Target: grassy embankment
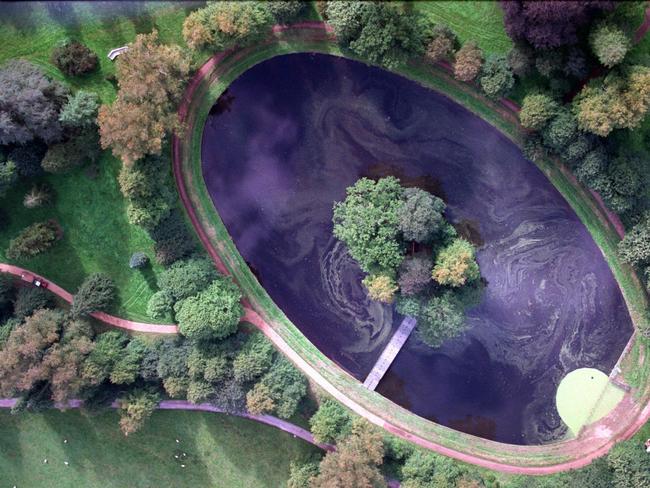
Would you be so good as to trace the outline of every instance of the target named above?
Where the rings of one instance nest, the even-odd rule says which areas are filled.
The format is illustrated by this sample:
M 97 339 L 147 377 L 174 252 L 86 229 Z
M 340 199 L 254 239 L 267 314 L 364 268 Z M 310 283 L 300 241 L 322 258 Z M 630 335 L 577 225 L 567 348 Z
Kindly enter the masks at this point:
M 186 183 L 195 202 L 197 214 L 210 230 L 213 243 L 249 298 L 263 314 L 282 338 L 308 362 L 317 367 L 322 375 L 340 390 L 347 393 L 371 412 L 386 415 L 399 425 L 411 431 L 461 451 L 468 451 L 468 438 L 461 433 L 427 422 L 359 387 L 358 383 L 340 372 L 324 355 L 313 346 L 273 303 L 262 287 L 258 283 L 238 253 L 213 205 L 203 182 L 200 166 L 200 145 L 202 128 L 213 102 L 238 75 L 257 63 L 275 56 L 294 52 L 313 51 L 341 55 L 340 49 L 331 42 L 311 41 L 295 34 L 286 34 L 275 43 L 257 46 L 226 58 L 208 80 L 202 83 L 195 94 L 190 110 L 189 126 L 194 129 L 182 137 L 182 144 L 189 145 L 181 151 L 183 169 L 186 173 Z M 645 308 L 645 295 L 638 283 L 616 257 L 615 248 L 618 238 L 587 191 L 575 184 L 568 173 L 554 162 L 546 161 L 539 164 L 540 168 L 567 199 L 594 237 L 613 269 L 635 318 L 639 319 Z M 414 64 L 400 69 L 401 73 L 445 94 L 494 125 L 515 142 L 521 143 L 521 133 L 514 117 L 496 104 L 487 100 L 470 86 L 458 83 L 443 70 Z M 568 460 L 567 456 L 556 452 L 537 451 L 527 457 L 498 448 L 488 441 L 473 439 L 470 449 L 473 453 L 519 465 L 539 465 L 554 464 Z
M 202 412 L 156 411 L 141 430 L 127 438 L 120 432 L 116 412 L 89 417 L 75 411 L 12 415 L 6 410 L 0 412 L 0 485 L 37 488 L 152 487 L 277 487 L 286 486 L 290 460 L 304 459 L 319 451 L 316 447 L 277 429 L 236 417 Z
M 129 256 L 136 251 L 144 251 L 153 259 L 152 241 L 143 230 L 127 223 L 126 206 L 116 180 L 121 163 L 105 150 L 95 170 L 82 168 L 65 175 L 47 175 L 41 178 L 52 186 L 56 194 L 55 206 L 30 210 L 23 207 L 22 200 L 32 183 L 19 185 L 0 201 L 0 205 L 11 217 L 9 227 L 0 233 L 0 260 L 7 262 L 5 253 L 9 240 L 28 224 L 55 217 L 63 227 L 65 237 L 49 251 L 35 258 L 16 263 L 43 275 L 73 292 L 86 275 L 95 272 L 105 273 L 115 279 L 119 297 L 114 312 L 125 318 L 147 322 L 146 303 L 155 289 L 155 275 L 162 269 L 155 264 L 142 273 L 128 268 Z M 59 7 L 40 3 L 0 4 L 0 65 L 11 59 L 24 58 L 39 65 L 51 76 L 62 81 L 74 90 L 81 89 L 98 93 L 104 103 L 114 100 L 116 88 L 106 77 L 115 73 L 115 65 L 106 56 L 109 50 L 134 40 L 136 34 L 157 29 L 165 42 L 182 43 L 181 31 L 186 9 L 167 4 L 123 5 L 115 12 L 103 10 L 106 6 L 72 2 Z M 72 78 L 66 77 L 50 63 L 50 54 L 55 45 L 66 38 L 74 38 L 86 44 L 99 56 L 100 69 L 88 76 Z

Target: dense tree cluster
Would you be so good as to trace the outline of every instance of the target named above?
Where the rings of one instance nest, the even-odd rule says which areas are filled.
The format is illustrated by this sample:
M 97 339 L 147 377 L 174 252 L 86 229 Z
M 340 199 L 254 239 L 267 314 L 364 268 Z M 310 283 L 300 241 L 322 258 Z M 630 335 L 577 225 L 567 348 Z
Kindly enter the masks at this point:
M 467 240 L 457 237 L 457 233 L 444 217 L 445 204 L 442 200 L 418 188 L 403 188 L 397 178 L 387 177 L 374 181 L 364 177 L 347 189 L 345 201 L 335 203 L 333 213 L 334 235 L 346 244 L 351 255 L 368 275 L 362 280 L 370 299 L 390 303 L 397 299 L 399 313 L 416 317 L 421 339 L 433 347 L 438 347 L 444 340 L 460 333 L 465 325 L 463 299 L 455 296 L 465 286 L 472 288 L 479 286 L 480 274 L 473 247 Z M 415 246 L 422 246 L 425 251 L 414 254 Z
M 522 0 L 509 0 L 500 2 L 504 13 L 504 21 L 506 30 L 513 40 L 524 40 L 528 42 L 536 49 L 547 49 L 576 44 L 579 39 L 579 29 L 587 24 L 601 12 L 612 10 L 617 2 L 600 0 L 587 2 L 561 2 L 550 0 L 538 0 L 534 1 Z
M 226 337 L 218 334 L 201 334 L 197 337 L 182 337 L 152 339 L 141 336 L 131 337 L 117 330 L 96 334 L 90 323 L 78 317 L 109 305 L 114 289 L 104 277 L 93 275 L 86 280 L 74 298 L 71 313 L 52 309 L 53 302 L 48 294 L 40 288 L 23 287 L 16 290 L 9 279 L 0 278 L 0 396 L 17 396 L 21 399 L 20 408 L 34 408 L 77 398 L 85 400 L 88 408 L 106 405 L 117 399 L 120 405 L 120 426 L 125 435 L 136 432 L 164 396 L 187 399 L 193 402 L 210 402 L 227 410 L 272 413 L 288 419 L 294 414 L 307 391 L 307 381 L 293 365 L 277 354 L 271 345 L 260 332 L 230 334 Z M 197 280 L 178 272 L 181 267 L 177 266 L 167 274 L 165 283 L 177 296 L 191 299 L 204 292 L 198 282 L 210 282 L 207 290 L 226 281 L 206 272 Z M 194 269 L 201 265 L 194 261 Z
M 114 155 L 121 158 L 127 166 L 149 154 L 160 155 L 166 134 L 178 128 L 179 123 L 176 112 L 176 106 L 180 98 L 189 70 L 189 62 L 178 47 L 161 44 L 156 31 L 149 34 L 140 34 L 129 46 L 129 50 L 121 55 L 117 60 L 117 76 L 119 87 L 117 99 L 112 105 L 103 105 L 99 111 L 98 120 L 102 147 L 111 149 Z
M 264 2 L 248 1 L 224 1 L 210 3 L 205 8 L 197 10 L 189 15 L 186 19 L 183 26 L 183 35 L 188 45 L 194 49 L 208 48 L 214 51 L 220 51 L 236 45 L 241 46 L 249 45 L 262 39 L 267 35 L 274 20 L 273 13 L 278 14 L 284 19 L 296 14 L 293 4 L 299 2 L 277 2 L 284 5 L 269 8 Z
M 422 55 L 430 35 L 429 27 L 422 17 L 418 16 L 408 4 L 381 2 L 362 2 L 328 1 L 326 12 L 328 22 L 334 29 L 338 40 L 341 45 L 371 62 L 391 67 L 395 67 L 411 58 Z

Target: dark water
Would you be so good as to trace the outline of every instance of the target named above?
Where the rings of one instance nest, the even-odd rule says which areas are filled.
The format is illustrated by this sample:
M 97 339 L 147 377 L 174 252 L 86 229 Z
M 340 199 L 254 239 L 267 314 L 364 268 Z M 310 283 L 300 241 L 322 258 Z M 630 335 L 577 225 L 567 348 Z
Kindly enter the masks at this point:
M 318 348 L 362 381 L 400 321 L 391 308 L 368 300 L 360 283 L 361 272 L 331 233 L 332 206 L 361 175 L 379 176 L 391 174 L 445 196 L 449 218 L 461 224 L 481 246 L 477 257 L 487 284 L 481 304 L 468 312 L 469 331 L 434 351 L 412 336 L 379 386 L 377 391 L 416 413 L 447 426 L 506 443 L 533 444 L 560 438 L 565 431 L 554 406 L 555 389 L 563 376 L 577 367 L 595 367 L 609 374 L 633 329 L 615 280 L 594 241 L 566 202 L 536 167 L 524 158 L 519 149 L 494 128 L 443 96 L 380 69 L 326 55 L 299 54 L 274 58 L 251 69 L 235 81 L 209 117 L 203 137 L 203 173 L 212 198 L 237 246 L 273 299 Z

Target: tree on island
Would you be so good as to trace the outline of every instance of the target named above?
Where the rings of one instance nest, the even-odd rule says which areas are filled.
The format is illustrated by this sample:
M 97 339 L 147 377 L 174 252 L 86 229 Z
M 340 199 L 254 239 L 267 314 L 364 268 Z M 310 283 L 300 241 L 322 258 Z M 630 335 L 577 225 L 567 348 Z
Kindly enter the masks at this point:
M 422 189 L 412 188 L 404 189 L 397 178 L 387 177 L 375 182 L 364 177 L 347 189 L 345 201 L 335 203 L 333 213 L 334 235 L 346 244 L 351 255 L 368 274 L 363 280 L 370 299 L 389 304 L 397 301 L 398 312 L 416 317 L 422 340 L 433 347 L 438 347 L 443 341 L 460 333 L 464 327 L 463 297 L 476 287 L 480 273 L 473 246 L 467 241 L 456 237 L 456 231 L 444 218 L 445 203 Z M 407 256 L 407 250 L 413 250 L 417 244 L 423 249 L 419 254 Z
M 387 177 L 376 182 L 364 177 L 346 190 L 347 195 L 345 201 L 334 204 L 334 235 L 346 244 L 352 257 L 356 260 L 364 271 L 369 272 L 378 269 L 395 269 L 403 260 L 403 250 L 398 240 L 399 227 L 398 210 L 402 203 L 403 189 L 400 185 L 399 180 L 393 177 Z

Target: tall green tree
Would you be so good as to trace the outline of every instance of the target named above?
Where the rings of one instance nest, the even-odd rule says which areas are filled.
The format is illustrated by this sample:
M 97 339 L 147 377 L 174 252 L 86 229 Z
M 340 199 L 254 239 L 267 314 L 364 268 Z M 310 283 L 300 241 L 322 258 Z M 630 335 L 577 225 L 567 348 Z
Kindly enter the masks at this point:
M 398 210 L 402 204 L 403 190 L 397 178 L 387 177 L 375 182 L 364 177 L 346 190 L 347 195 L 344 201 L 335 203 L 333 218 L 335 236 L 346 244 L 352 257 L 356 260 L 364 271 L 369 272 L 378 269 L 396 269 L 403 259 L 403 251 L 398 240 L 399 226 Z

